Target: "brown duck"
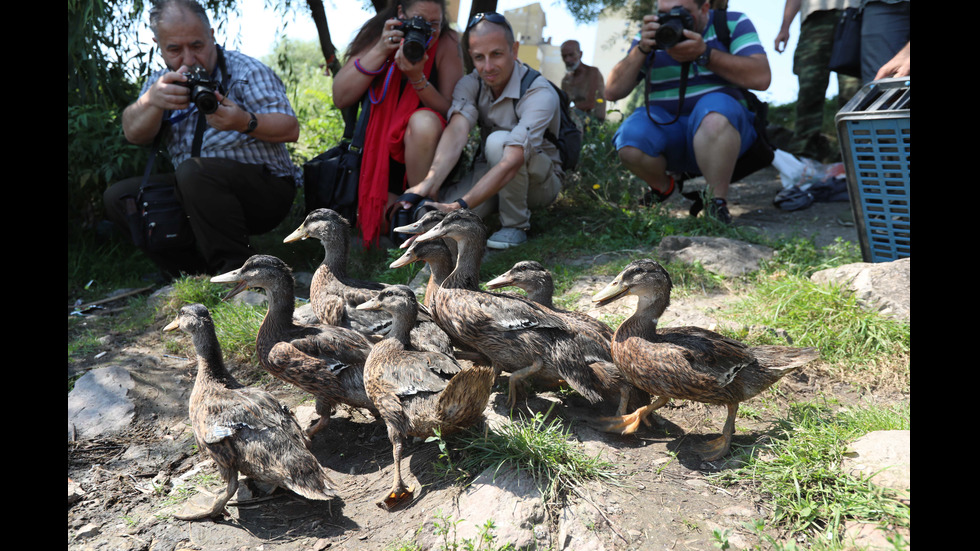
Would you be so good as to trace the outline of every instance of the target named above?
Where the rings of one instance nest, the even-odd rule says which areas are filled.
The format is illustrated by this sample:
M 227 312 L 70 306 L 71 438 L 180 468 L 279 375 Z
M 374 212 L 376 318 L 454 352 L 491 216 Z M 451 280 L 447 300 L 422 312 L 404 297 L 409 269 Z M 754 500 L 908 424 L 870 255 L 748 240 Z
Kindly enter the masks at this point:
M 248 288 L 260 288 L 265 290 L 268 300 L 268 310 L 259 329 L 256 341 L 256 351 L 262 367 L 276 377 L 316 396 L 320 421 L 310 431 L 310 436 L 325 428 L 336 405 L 341 403 L 370 410 L 377 415 L 376 410 L 365 392 L 363 384 L 363 366 L 372 345 L 358 332 L 341 327 L 326 325 L 315 326 L 299 325 L 293 322 L 294 302 L 294 285 L 291 269 L 277 257 L 257 254 L 247 260 L 242 268 L 211 278 L 213 282 L 237 284 L 225 298 L 233 296 Z
M 412 489 L 405 486 L 401 474 L 400 464 L 404 439 L 409 436 L 422 437 L 433 436 L 437 428 L 443 436 L 473 425 L 480 419 L 488 402 L 495 374 L 491 367 L 474 366 L 465 361 L 462 366 L 453 357 L 435 352 L 421 351 L 412 347 L 408 334 L 414 325 L 419 305 L 414 293 L 405 286 L 393 286 L 384 290 L 373 300 L 359 305 L 358 309 L 382 309 L 392 315 L 393 324 L 387 338 L 376 344 L 367 359 L 364 376 L 367 393 L 378 409 L 387 426 L 389 438 L 393 446 L 394 478 L 392 489 L 379 505 L 388 510 L 412 496 Z
M 538 374 L 561 378 L 590 402 L 597 403 L 602 399 L 602 389 L 611 387 L 616 382 L 603 379 L 609 371 L 596 367 L 595 363 L 612 362 L 609 350 L 600 336 L 589 331 L 571 332 L 567 322 L 553 311 L 521 297 L 485 292 L 478 288 L 479 269 L 486 242 L 486 228 L 479 216 L 465 208 L 447 214 L 437 226 L 416 239 L 420 242 L 449 237 L 457 242 L 458 256 L 455 269 L 436 292 L 432 305 L 435 319 L 458 347 L 476 350 L 491 360 L 496 369 L 510 372 L 510 406 L 515 405 L 517 384 L 523 379 Z
M 213 458 L 226 485 L 225 491 L 217 497 L 210 507 L 198 508 L 190 505 L 177 518 L 184 520 L 195 520 L 221 516 L 227 503 L 237 490 L 239 472 L 255 480 L 286 488 L 309 499 L 328 500 L 337 496 L 327 475 L 308 448 L 309 441 L 290 412 L 266 391 L 243 386 L 237 382 L 225 367 L 210 314 L 202 304 L 183 306 L 174 321 L 163 329 L 169 331 L 179 328 L 191 335 L 198 358 L 198 374 L 190 397 L 189 415 L 198 446 Z
M 721 436 L 701 450 L 704 459 L 710 461 L 719 459 L 728 453 L 734 431 L 738 404 L 764 391 L 788 373 L 817 358 L 819 353 L 816 349 L 781 346 L 751 347 L 711 331 L 695 327 L 657 329 L 657 322 L 668 306 L 672 284 L 669 275 L 663 267 L 651 260 L 636 260 L 628 266 L 592 300 L 598 305 L 603 306 L 629 294 L 639 296 L 636 312 L 617 329 L 612 342 L 612 353 L 616 364 L 629 381 L 657 398 L 654 402 L 613 421 L 606 429 L 626 434 L 634 432 L 641 421 L 649 425 L 648 415 L 674 398 L 727 406 L 728 414 Z

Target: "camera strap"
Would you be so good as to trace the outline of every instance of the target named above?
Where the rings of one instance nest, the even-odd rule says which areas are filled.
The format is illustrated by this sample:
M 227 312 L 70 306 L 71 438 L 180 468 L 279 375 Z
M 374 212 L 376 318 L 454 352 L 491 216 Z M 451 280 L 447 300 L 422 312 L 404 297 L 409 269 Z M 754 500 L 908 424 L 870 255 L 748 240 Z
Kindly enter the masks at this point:
M 649 103 L 653 57 L 656 51 L 651 52 L 648 63 L 649 67 L 646 72 L 644 81 L 645 85 L 646 114 L 650 121 L 659 126 L 664 126 L 672 124 L 678 121 L 683 107 L 685 96 L 690 62 L 685 62 L 681 64 L 681 71 L 678 89 L 678 104 L 677 111 L 673 119 L 666 123 L 661 123 L 655 120 L 650 113 L 649 108 Z
M 191 149 L 191 157 L 200 157 L 203 141 L 203 136 L 207 126 L 206 115 L 198 110 L 198 119 L 195 128 L 195 132 Z M 220 70 L 222 77 L 219 91 L 223 96 L 228 89 L 231 78 L 231 74 L 228 72 L 222 47 L 216 44 L 218 69 Z

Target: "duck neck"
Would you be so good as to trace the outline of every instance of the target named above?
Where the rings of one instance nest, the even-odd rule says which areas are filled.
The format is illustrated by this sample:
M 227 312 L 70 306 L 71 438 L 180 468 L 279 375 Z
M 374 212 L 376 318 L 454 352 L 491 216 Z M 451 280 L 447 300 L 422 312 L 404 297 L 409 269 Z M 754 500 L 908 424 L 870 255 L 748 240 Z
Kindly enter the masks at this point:
M 193 342 L 198 359 L 198 371 L 197 382 L 214 381 L 227 385 L 235 382 L 229 371 L 225 367 L 217 339 L 212 328 L 207 334 L 196 333 L 192 337 Z
M 415 324 L 415 320 L 417 316 L 417 310 L 413 316 L 411 312 L 392 312 L 392 324 L 387 337 L 396 339 L 405 346 L 408 346 L 410 341 L 410 333 Z
M 658 298 L 640 295 L 638 298 L 637 308 L 634 314 L 621 325 L 621 330 L 624 335 L 641 337 L 647 340 L 655 340 L 657 335 L 657 328 L 659 320 L 666 308 L 668 301 Z M 620 336 L 620 331 L 617 331 L 617 337 Z
M 291 326 L 295 307 L 292 279 L 287 276 L 264 286 L 268 302 L 268 311 L 262 323 L 260 331 L 270 331 L 277 334 Z
M 553 280 L 547 279 L 543 279 L 535 282 L 535 284 L 526 289 L 528 299 L 545 306 L 550 309 L 554 309 L 553 300 L 554 287 Z
M 479 272 L 484 251 L 484 246 L 477 244 L 481 241 L 477 239 L 465 238 L 457 241 L 458 246 L 456 267 L 443 283 L 443 287 L 472 290 L 479 290 Z
M 322 263 L 334 276 L 341 279 L 347 277 L 347 266 L 349 254 L 349 239 L 339 235 L 334 242 L 332 239 L 331 242 L 322 241 L 325 253 L 324 259 Z

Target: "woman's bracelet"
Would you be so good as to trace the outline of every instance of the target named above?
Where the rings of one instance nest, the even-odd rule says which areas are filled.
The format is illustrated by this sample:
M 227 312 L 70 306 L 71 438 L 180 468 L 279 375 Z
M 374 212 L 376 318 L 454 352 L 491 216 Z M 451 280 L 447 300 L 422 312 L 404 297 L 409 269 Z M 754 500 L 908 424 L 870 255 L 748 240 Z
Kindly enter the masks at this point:
M 375 71 L 366 70 L 359 64 L 359 58 L 354 60 L 354 65 L 357 70 L 361 73 L 368 76 L 375 76 L 383 72 L 390 62 L 387 59 L 380 68 Z
M 412 82 L 413 88 L 416 92 L 420 92 L 426 88 L 430 85 L 430 82 L 424 77 L 417 82 Z M 420 87 L 416 85 L 424 80 L 425 84 Z

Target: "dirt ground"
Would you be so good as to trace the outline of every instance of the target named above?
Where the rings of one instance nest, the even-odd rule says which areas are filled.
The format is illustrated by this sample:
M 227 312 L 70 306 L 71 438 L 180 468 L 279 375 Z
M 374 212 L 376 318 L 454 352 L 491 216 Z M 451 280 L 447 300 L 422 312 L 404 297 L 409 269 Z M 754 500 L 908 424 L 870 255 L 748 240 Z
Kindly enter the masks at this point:
M 390 486 L 393 458 L 383 425 L 356 411 L 341 411 L 314 441 L 313 451 L 335 482 L 342 498 L 329 504 L 307 501 L 287 492 L 249 499 L 228 508 L 231 516 L 217 522 L 180 522 L 167 515 L 175 510 L 155 488 L 195 472 L 216 473 L 212 461 L 194 453 L 185 409 L 195 373 L 194 362 L 166 355 L 160 329 L 168 320 L 159 320 L 134 342 L 108 345 L 102 359 L 68 364 L 69 374 L 111 364 L 126 365 L 138 381 L 131 394 L 136 402 L 136 418 L 127 434 L 68 443 L 68 477 L 86 492 L 79 501 L 68 506 L 68 550 L 141 550 L 168 551 L 177 549 L 294 551 L 313 549 L 379 550 L 413 538 L 427 546 L 433 543 L 433 518 L 452 503 L 461 486 L 439 476 L 431 467 L 439 452 L 435 445 L 418 442 L 408 445 L 403 464 L 408 483 L 420 488 L 413 503 L 395 512 L 387 512 L 374 505 Z M 724 421 L 724 408 L 678 401 L 663 409 L 664 426 L 644 427 L 635 435 L 624 437 L 596 431 L 590 421 L 614 408 L 597 411 L 577 395 L 542 393 L 530 398 L 520 409 L 545 412 L 551 404 L 589 454 L 601 453 L 623 476 L 619 486 L 593 484 L 568 497 L 564 509 L 555 508 L 542 523 L 541 549 L 714 549 L 716 529 L 733 547 L 770 546 L 746 526 L 770 516 L 769 506 L 750 484 L 722 489 L 705 476 L 732 466 L 724 461 L 703 464 L 691 450 L 706 437 L 717 435 Z M 729 198 L 736 223 L 776 234 L 813 235 L 822 246 L 839 236 L 856 243 L 855 229 L 837 224 L 838 216 L 849 208 L 846 203 L 819 204 L 798 213 L 779 212 L 770 202 L 780 186 L 774 172 L 765 172 L 746 183 L 735 184 Z M 831 395 L 843 405 L 873 400 L 888 402 L 894 397 L 865 395 L 819 376 L 819 366 L 797 372 L 749 403 L 760 413 L 755 418 L 738 418 L 735 446 L 750 445 L 765 434 L 791 403 Z M 716 295 L 674 300 L 663 325 L 706 325 L 723 319 L 725 304 L 734 296 Z M 300 391 L 273 380 L 264 386 L 293 408 L 306 398 Z M 579 283 L 585 301 L 606 282 L 590 279 Z M 494 394 L 492 401 L 495 412 L 506 416 L 506 395 Z M 570 529 L 560 518 L 577 515 L 581 531 Z M 675 197 L 670 204 L 682 211 L 688 205 Z M 255 368 L 235 366 L 237 376 Z M 615 306 L 630 313 L 632 302 Z

